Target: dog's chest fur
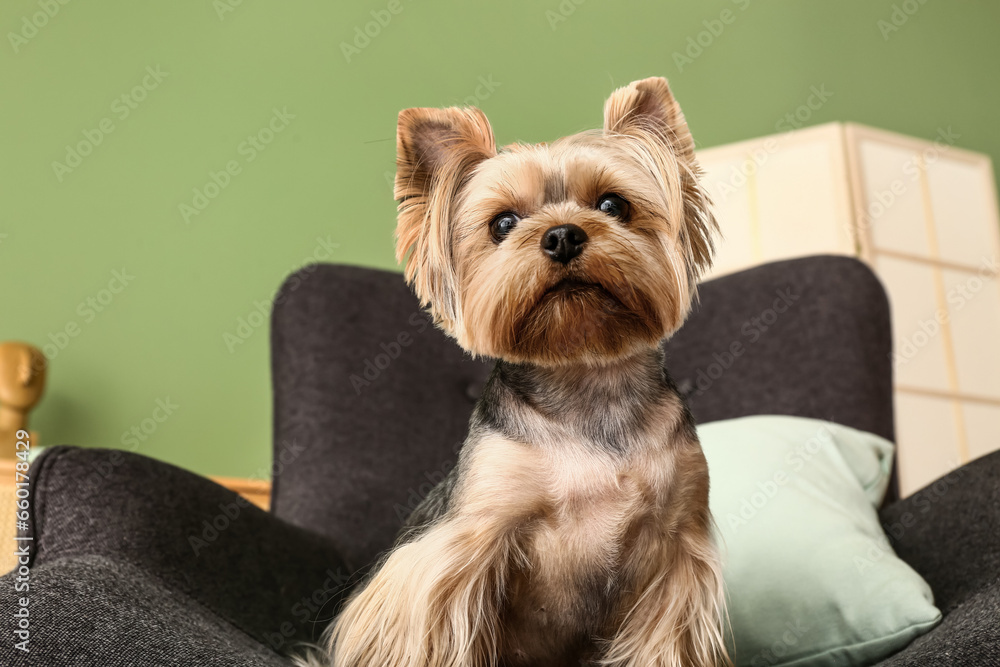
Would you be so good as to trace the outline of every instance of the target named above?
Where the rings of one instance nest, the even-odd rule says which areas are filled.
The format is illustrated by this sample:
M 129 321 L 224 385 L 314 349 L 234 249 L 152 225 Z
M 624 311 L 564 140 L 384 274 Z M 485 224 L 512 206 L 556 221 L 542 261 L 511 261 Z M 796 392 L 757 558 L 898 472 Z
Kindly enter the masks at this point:
M 650 561 L 642 546 L 668 538 L 676 520 L 674 472 L 678 459 L 700 454 L 690 415 L 663 370 L 658 354 L 625 365 L 581 373 L 499 365 L 473 419 L 473 429 L 462 460 L 461 505 L 466 512 L 480 511 L 492 521 L 504 514 L 517 535 L 515 554 L 506 587 L 505 665 L 577 665 L 596 648 L 595 640 L 610 634 L 657 563 Z
M 545 451 L 533 458 L 536 469 L 525 488 L 538 505 L 539 514 L 524 524 L 521 545 L 524 562 L 513 570 L 508 588 L 509 607 L 505 626 L 511 655 L 531 655 L 537 664 L 540 645 L 550 647 L 543 664 L 560 665 L 564 658 L 572 663 L 593 637 L 607 634 L 615 615 L 622 586 L 630 584 L 625 561 L 636 531 L 657 515 L 653 476 L 630 458 L 594 451 L 588 443 L 565 442 L 558 452 Z

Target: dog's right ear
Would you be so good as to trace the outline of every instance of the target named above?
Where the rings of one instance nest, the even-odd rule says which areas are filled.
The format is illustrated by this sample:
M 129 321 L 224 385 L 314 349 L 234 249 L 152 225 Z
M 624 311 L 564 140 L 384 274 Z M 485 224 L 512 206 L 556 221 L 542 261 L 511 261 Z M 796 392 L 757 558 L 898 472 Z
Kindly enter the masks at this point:
M 424 305 L 430 305 L 431 313 L 447 332 L 452 333 L 459 318 L 457 280 L 450 252 L 453 202 L 466 178 L 479 163 L 496 155 L 495 141 L 489 122 L 479 109 L 469 107 L 440 109 L 416 108 L 400 111 L 397 134 L 397 169 L 395 181 L 395 197 L 399 203 L 396 253 L 398 262 L 406 261 L 405 275 Z
M 430 190 L 435 176 L 444 172 L 465 171 L 479 162 L 496 154 L 495 142 L 490 124 L 482 111 L 474 107 L 460 108 L 453 107 L 444 109 L 426 108 L 414 108 L 401 111 L 398 119 L 397 142 L 397 171 L 395 183 L 395 198 L 402 201 L 412 197 L 424 195 Z

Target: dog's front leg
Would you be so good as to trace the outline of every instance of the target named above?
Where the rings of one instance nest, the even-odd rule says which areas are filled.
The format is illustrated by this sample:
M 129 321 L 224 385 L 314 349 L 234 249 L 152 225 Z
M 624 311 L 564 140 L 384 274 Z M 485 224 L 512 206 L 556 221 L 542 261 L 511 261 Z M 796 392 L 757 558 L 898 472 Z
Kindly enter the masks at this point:
M 730 665 L 722 634 L 722 618 L 724 603 L 721 570 L 711 538 L 707 534 L 697 535 L 678 535 L 678 543 L 664 549 L 658 554 L 662 560 L 652 560 L 666 565 L 652 576 L 629 609 L 617 634 L 612 640 L 601 664 L 619 667 L 720 667 Z
M 496 626 L 505 574 L 513 546 L 510 532 L 488 518 L 465 516 L 444 519 L 428 528 L 420 537 L 395 549 L 388 557 L 371 580 L 347 605 L 333 625 L 330 642 L 334 667 L 486 667 L 494 664 L 498 631 Z
M 725 606 L 721 566 L 711 534 L 708 518 L 669 536 L 647 535 L 643 546 L 633 556 L 634 573 L 639 584 L 635 597 L 623 611 L 623 620 L 617 634 L 613 637 L 601 663 L 618 667 L 722 667 L 731 665 L 723 639 L 722 626 Z

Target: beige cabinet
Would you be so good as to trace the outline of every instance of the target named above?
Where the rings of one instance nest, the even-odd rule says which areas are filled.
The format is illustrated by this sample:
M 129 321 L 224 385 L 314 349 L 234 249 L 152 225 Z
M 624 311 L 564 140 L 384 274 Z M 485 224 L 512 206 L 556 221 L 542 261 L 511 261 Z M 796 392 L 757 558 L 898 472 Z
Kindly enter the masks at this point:
M 832 123 L 811 128 L 698 151 L 723 233 L 712 277 L 768 261 L 817 253 L 854 255 L 869 263 L 887 287 L 893 308 L 895 396 L 902 493 L 911 493 L 953 468 L 1000 447 L 1000 219 L 991 161 L 988 156 L 955 147 L 959 135 L 945 126 L 931 142 L 853 124 Z

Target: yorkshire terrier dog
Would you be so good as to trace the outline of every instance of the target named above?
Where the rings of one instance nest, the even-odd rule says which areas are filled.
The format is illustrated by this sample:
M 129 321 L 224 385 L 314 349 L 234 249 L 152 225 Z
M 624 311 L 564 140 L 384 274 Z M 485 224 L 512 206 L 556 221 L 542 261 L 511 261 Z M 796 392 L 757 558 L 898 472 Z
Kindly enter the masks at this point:
M 399 114 L 395 192 L 399 202 L 397 257 L 406 260 L 406 277 L 439 326 L 471 354 L 499 359 L 472 416 L 469 433 L 455 468 L 413 513 L 396 544 L 342 610 L 329 631 L 329 659 L 335 667 L 556 667 L 585 665 L 703 667 L 729 664 L 723 637 L 724 595 L 709 506 L 709 476 L 691 414 L 664 369 L 660 342 L 680 327 L 690 308 L 699 274 L 710 263 L 716 224 L 701 186 L 691 134 L 664 78 L 648 78 L 615 91 L 604 105 L 604 128 L 537 145 L 516 144 L 497 150 L 489 122 L 477 108 L 409 109 Z

